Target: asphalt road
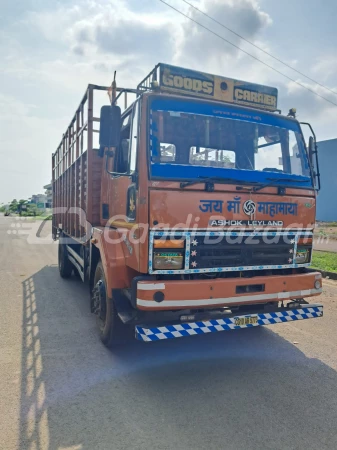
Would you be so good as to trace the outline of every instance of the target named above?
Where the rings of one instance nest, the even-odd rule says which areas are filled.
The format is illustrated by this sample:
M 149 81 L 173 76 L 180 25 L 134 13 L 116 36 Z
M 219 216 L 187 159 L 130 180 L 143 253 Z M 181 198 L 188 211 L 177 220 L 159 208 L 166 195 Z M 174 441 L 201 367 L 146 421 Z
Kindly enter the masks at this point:
M 321 299 L 325 306 L 324 318 L 262 328 L 248 329 L 147 344 L 134 341 L 127 347 L 113 354 L 102 346 L 96 334 L 94 319 L 89 312 L 87 288 L 76 277 L 66 281 L 59 278 L 57 266 L 57 246 L 52 244 L 49 238 L 35 238 L 38 225 L 0 216 L 0 284 L 1 290 L 0 329 L 0 450 L 23 449 L 87 449 L 179 449 L 337 449 L 337 301 L 337 283 L 326 281 Z

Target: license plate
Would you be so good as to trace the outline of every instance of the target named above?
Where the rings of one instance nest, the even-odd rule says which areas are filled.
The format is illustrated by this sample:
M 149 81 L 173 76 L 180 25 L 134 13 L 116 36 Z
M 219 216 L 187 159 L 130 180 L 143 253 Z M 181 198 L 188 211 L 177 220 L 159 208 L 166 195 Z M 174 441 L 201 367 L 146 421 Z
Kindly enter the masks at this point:
M 245 317 L 237 317 L 233 320 L 235 320 L 235 325 L 238 326 L 248 325 L 250 324 L 252 325 L 257 324 L 258 320 L 258 316 L 249 316 Z

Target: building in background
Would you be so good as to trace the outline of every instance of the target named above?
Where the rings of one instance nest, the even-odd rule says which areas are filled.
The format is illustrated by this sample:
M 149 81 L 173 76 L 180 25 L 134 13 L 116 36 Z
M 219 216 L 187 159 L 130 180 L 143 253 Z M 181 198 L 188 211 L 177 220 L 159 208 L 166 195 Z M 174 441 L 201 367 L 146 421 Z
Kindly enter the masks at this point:
M 35 204 L 38 209 L 42 209 L 41 210 L 46 208 L 47 200 L 47 196 L 44 194 L 37 194 L 32 196 L 30 200 L 31 203 Z
M 52 208 L 52 184 L 50 183 L 44 186 L 46 198 L 46 208 Z
M 29 200 L 30 204 L 35 204 L 37 208 L 43 210 L 47 209 L 52 208 L 52 187 L 51 183 L 44 186 L 45 192 L 44 194 L 34 194 Z
M 317 198 L 317 210 L 316 217 L 318 221 L 326 221 L 328 222 L 337 221 L 337 178 L 336 174 L 337 162 L 337 139 L 318 142 L 318 150 L 319 164 L 321 179 L 321 189 Z
M 31 203 L 36 203 L 34 204 L 42 203 L 46 204 L 47 196 L 44 194 L 33 194 L 31 198 Z

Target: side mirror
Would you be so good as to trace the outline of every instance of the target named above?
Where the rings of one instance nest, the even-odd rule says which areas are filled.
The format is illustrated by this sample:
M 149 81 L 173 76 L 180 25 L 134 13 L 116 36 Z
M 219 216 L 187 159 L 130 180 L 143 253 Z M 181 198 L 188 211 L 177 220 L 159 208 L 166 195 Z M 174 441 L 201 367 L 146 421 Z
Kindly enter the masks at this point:
M 313 168 L 314 163 L 313 156 L 315 152 L 315 145 L 314 138 L 311 136 L 310 135 L 308 147 L 309 157 L 310 164 Z
M 120 139 L 121 125 L 121 111 L 119 107 L 115 105 L 110 106 L 103 106 L 101 109 L 100 119 L 100 123 L 99 142 L 100 148 L 109 147 L 117 147 L 119 143 Z
M 309 139 L 308 151 L 309 153 L 309 161 L 312 168 L 313 173 L 315 180 L 315 184 L 319 190 L 321 189 L 320 176 L 319 166 L 318 155 L 318 149 L 317 144 L 315 139 L 311 136 Z M 314 154 L 315 156 L 315 161 L 314 158 Z
M 301 122 L 300 121 L 301 125 L 305 125 L 309 127 L 312 134 L 313 135 L 309 138 L 308 149 L 308 153 L 309 161 L 315 180 L 315 185 L 318 184 L 318 189 L 316 190 L 320 190 L 321 187 L 320 178 L 319 164 L 318 157 L 318 149 L 316 136 L 314 131 L 310 123 L 306 122 Z M 315 156 L 315 162 L 314 159 L 314 154 Z

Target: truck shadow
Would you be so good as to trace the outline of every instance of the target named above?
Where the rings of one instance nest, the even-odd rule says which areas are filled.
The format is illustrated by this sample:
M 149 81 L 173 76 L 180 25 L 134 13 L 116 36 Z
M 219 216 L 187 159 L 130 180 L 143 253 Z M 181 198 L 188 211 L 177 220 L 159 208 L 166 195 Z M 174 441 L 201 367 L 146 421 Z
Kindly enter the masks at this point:
M 337 373 L 319 360 L 308 358 L 296 347 L 267 328 L 249 329 L 148 344 L 135 341 L 113 353 L 104 348 L 97 337 L 94 317 L 90 314 L 87 287 L 75 278 L 60 280 L 56 266 L 47 266 L 23 282 L 23 323 L 20 440 L 20 449 L 153 449 L 232 449 L 337 448 Z

